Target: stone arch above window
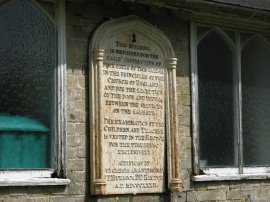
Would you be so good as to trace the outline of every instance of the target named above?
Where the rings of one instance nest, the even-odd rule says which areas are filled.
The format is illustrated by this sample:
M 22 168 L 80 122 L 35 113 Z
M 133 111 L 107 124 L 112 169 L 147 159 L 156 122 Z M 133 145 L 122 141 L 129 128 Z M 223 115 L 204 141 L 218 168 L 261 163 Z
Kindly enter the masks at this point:
M 229 45 L 231 49 L 234 49 L 235 47 L 235 35 L 234 31 L 228 30 L 223 30 L 218 27 L 210 28 L 200 27 L 199 25 L 198 30 L 198 35 L 197 42 L 198 44 L 206 37 L 213 32 L 217 34 L 221 37 L 222 37 L 225 42 Z

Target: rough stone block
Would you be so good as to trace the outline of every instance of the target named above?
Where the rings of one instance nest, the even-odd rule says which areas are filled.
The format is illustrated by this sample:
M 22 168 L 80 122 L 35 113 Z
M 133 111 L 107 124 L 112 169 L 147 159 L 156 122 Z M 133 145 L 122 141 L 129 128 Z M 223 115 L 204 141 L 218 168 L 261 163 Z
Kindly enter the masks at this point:
M 79 135 L 85 136 L 86 132 L 86 124 L 84 123 L 77 123 L 75 127 L 76 127 L 76 134 Z
M 88 45 L 87 40 L 83 39 L 74 39 L 68 38 L 67 43 L 67 62 L 75 64 L 74 63 L 79 65 L 80 64 L 86 64 L 87 62 L 87 47 Z M 74 48 L 71 48 L 72 47 Z
M 80 88 L 85 89 L 86 85 L 87 81 L 86 83 L 86 79 L 89 79 L 85 77 L 87 76 L 82 75 L 78 75 L 76 79 L 77 80 L 76 87 Z
M 80 111 L 85 112 L 86 110 L 85 100 L 75 100 L 74 103 L 75 107 L 75 111 Z
M 9 187 L 9 192 L 10 196 L 19 196 L 26 195 L 27 191 L 26 192 L 26 187 Z
M 85 184 L 83 183 L 73 183 L 69 185 L 69 189 L 68 190 L 70 195 L 80 195 L 85 194 Z
M 67 38 L 74 39 L 72 38 L 79 39 L 85 39 L 86 35 L 85 37 L 86 34 L 83 32 L 82 31 L 82 27 L 81 27 L 77 25 L 73 25 L 67 24 L 66 27 L 67 34 Z
M 76 83 L 77 85 L 76 81 L 76 77 L 73 75 L 67 74 L 66 77 L 67 87 L 76 87 Z
M 190 179 L 190 174 L 187 169 L 182 169 L 180 174 L 182 175 L 180 175 L 182 180 L 185 180 Z
M 50 199 L 47 197 L 41 197 L 39 198 L 29 198 L 28 197 L 27 202 L 50 202 Z
M 186 126 L 180 126 L 179 128 L 179 132 L 181 137 L 185 136 L 186 138 L 188 136 L 189 138 L 190 134 L 190 127 Z
M 194 191 L 192 192 L 187 192 L 187 202 L 195 202 L 196 200 L 196 192 Z
M 83 75 L 84 72 L 82 66 L 75 65 L 71 65 L 73 64 L 71 60 L 71 63 L 68 63 L 67 70 L 67 74 L 74 75 Z
M 190 106 L 191 104 L 191 102 L 190 95 L 182 95 L 178 97 L 178 103 L 181 105 L 186 106 Z
M 67 135 L 70 136 L 75 135 L 75 130 L 76 132 L 75 127 L 76 126 L 75 123 L 68 122 L 66 127 Z
M 67 24 L 72 25 L 80 26 L 81 28 L 82 24 L 81 16 L 77 16 L 73 14 L 75 13 L 69 12 L 67 12 L 66 17 Z
M 189 77 L 178 77 L 177 79 L 177 83 L 180 85 L 189 85 L 190 84 L 189 80 L 190 81 Z
M 34 187 L 36 186 L 29 186 L 31 187 L 27 187 L 26 186 L 27 194 L 31 196 L 34 195 L 34 196 L 38 195 L 40 195 L 38 196 L 43 195 L 43 187 L 39 186 Z
M 72 112 L 74 113 L 69 113 L 68 116 L 68 121 L 72 122 L 83 123 L 85 122 L 86 115 L 85 112 Z
M 253 190 L 246 190 L 244 191 L 240 189 L 236 189 L 238 190 L 232 190 L 227 192 L 227 200 L 242 200 L 246 198 L 247 198 L 248 195 L 250 195 L 250 197 L 254 199 L 255 195 L 255 191 Z
M 187 191 L 191 189 L 191 184 L 190 179 L 186 179 L 188 180 L 182 180 L 182 184 L 184 188 L 184 191 Z M 191 173 L 191 172 L 190 171 L 190 173 Z
M 78 158 L 85 158 L 86 156 L 86 148 L 77 148 L 75 151 L 75 156 Z
M 234 181 L 231 181 L 229 184 L 229 188 L 232 189 L 240 189 L 241 187 L 241 183 L 237 181 L 238 182 Z
M 258 188 L 260 189 L 256 189 L 255 192 L 255 197 L 258 198 L 263 198 L 268 199 L 266 198 L 270 199 L 270 189 L 268 188 Z
M 190 116 L 190 106 L 183 106 L 182 104 L 181 109 L 181 115 Z
M 216 186 L 217 186 L 217 190 L 224 191 L 229 191 L 229 182 L 226 182 L 222 181 L 220 182 L 215 182 Z
M 71 136 L 67 137 L 67 145 L 73 147 L 78 147 L 83 145 L 82 138 L 81 136 Z
M 187 197 L 185 192 L 181 192 L 183 193 L 171 193 L 171 202 L 186 202 L 186 197 Z
M 216 182 L 207 182 L 206 186 L 207 190 L 217 190 L 218 188 L 218 186 Z
M 183 115 L 179 116 L 179 125 L 184 126 L 190 126 L 190 121 L 191 123 L 190 116 L 181 116 Z
M 67 150 L 66 155 L 67 159 L 75 159 L 75 148 L 73 148 L 69 147 Z
M 84 100 L 85 98 L 85 89 L 80 88 L 68 87 L 67 90 L 67 94 L 68 100 L 72 101 L 77 100 L 81 100 L 86 101 Z
M 7 187 L 0 187 L 0 195 L 1 197 L 7 195 L 9 195 L 9 188 Z
M 191 169 L 192 167 L 192 160 L 190 159 L 183 159 L 182 161 L 181 159 L 180 167 L 181 165 L 181 169 Z
M 70 199 L 71 201 L 71 197 L 51 197 L 50 200 L 50 202 L 71 202 Z
M 211 201 L 226 200 L 226 192 L 218 191 L 198 191 L 197 194 L 197 200 L 200 201 Z
M 76 171 L 84 171 L 85 169 L 85 162 L 84 160 L 80 160 L 76 159 L 78 160 L 68 160 L 67 162 L 67 166 L 68 170 L 73 171 L 71 170 Z
M 9 198 L 1 199 L 1 202 L 27 202 L 27 199 L 22 197 L 17 198 L 13 197 L 15 198 Z
M 191 94 L 190 91 L 190 86 L 188 85 L 180 85 L 178 88 L 180 94 L 185 95 L 190 95 Z
M 67 174 L 68 179 L 69 179 L 73 182 L 85 182 L 89 179 L 86 179 L 86 175 L 84 171 L 68 171 Z
M 191 138 L 187 137 L 184 137 L 180 139 L 180 144 L 182 148 L 182 149 L 186 150 L 187 149 L 191 149 Z
M 44 188 L 44 195 L 66 195 L 68 194 L 67 189 L 68 191 L 67 186 L 47 186 L 45 187 Z
M 137 202 L 153 202 L 153 196 L 130 196 L 128 201 Z
M 261 187 L 261 181 L 259 180 L 251 180 L 253 181 L 246 180 L 248 181 L 243 181 L 241 184 L 241 189 L 244 190 L 249 190 L 255 188 Z

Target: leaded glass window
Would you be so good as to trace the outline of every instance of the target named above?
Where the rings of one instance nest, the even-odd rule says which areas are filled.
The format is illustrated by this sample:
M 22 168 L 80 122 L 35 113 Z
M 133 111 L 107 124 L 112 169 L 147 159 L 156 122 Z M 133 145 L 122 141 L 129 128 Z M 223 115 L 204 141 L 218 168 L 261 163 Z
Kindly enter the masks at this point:
M 37 168 L 51 168 L 53 163 L 51 157 L 54 152 L 54 148 L 51 144 L 55 134 L 55 126 L 56 104 L 55 99 L 56 80 L 55 76 L 56 68 L 56 33 L 55 26 L 48 14 L 39 8 L 38 4 L 27 0 L 16 0 L 12 1 L 6 1 L 0 5 L 0 66 L 1 70 L 0 77 L 0 155 L 0 169 Z
M 270 102 L 270 44 L 266 37 L 259 33 L 247 32 L 231 29 L 224 29 L 207 25 L 197 25 L 192 22 L 191 27 L 192 84 L 193 112 L 192 116 L 193 126 L 194 162 L 195 173 L 198 177 L 194 177 L 195 180 L 206 179 L 199 177 L 206 174 L 212 176 L 206 180 L 221 179 L 228 179 L 228 174 L 233 174 L 232 178 L 241 179 L 234 174 L 243 174 L 266 173 L 269 168 L 270 162 L 269 150 L 270 138 L 270 112 L 269 108 Z

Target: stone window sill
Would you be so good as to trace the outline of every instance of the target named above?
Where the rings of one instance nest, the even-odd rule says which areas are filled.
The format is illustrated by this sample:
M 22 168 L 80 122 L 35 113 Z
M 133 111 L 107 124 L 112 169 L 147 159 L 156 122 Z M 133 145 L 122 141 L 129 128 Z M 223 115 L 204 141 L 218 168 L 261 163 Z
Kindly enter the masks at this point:
M 70 180 L 68 179 L 50 178 L 30 178 L 12 179 L 7 179 L 1 178 L 0 181 L 0 187 L 13 186 L 53 186 L 62 185 L 66 185 L 70 184 Z
M 253 174 L 214 174 L 198 175 L 191 177 L 192 181 L 196 181 L 200 182 L 207 181 L 222 181 L 239 180 L 251 180 L 256 179 L 261 180 L 266 179 L 270 179 L 270 173 L 255 173 L 257 174 L 251 173 Z

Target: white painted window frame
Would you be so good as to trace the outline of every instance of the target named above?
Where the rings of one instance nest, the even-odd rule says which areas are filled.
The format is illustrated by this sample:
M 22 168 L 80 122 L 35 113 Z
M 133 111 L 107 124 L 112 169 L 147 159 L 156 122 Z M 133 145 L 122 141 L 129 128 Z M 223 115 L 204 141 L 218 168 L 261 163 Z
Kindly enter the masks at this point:
M 40 169 L 26 170 L 22 169 L 10 170 L 0 170 L 0 187 L 7 186 L 42 186 L 63 185 L 67 185 L 70 183 L 70 179 L 65 179 L 66 175 L 66 157 L 65 153 L 66 147 L 66 110 L 67 106 L 66 101 L 66 33 L 65 10 L 65 0 L 55 0 L 56 16 L 55 15 L 56 22 L 57 48 L 57 63 L 56 80 L 57 78 L 56 87 L 56 93 L 57 97 L 56 101 L 57 105 L 56 110 L 56 132 L 55 137 L 52 142 L 53 146 L 54 144 L 55 156 L 50 157 L 53 159 L 54 169 Z M 30 0 L 35 4 L 38 5 L 34 0 Z M 42 12 L 44 10 L 41 8 Z
M 199 163 L 199 113 L 198 90 L 198 76 L 197 53 L 197 47 L 198 43 L 197 38 L 197 26 L 201 24 L 192 22 L 190 24 L 190 45 L 191 67 L 191 86 L 192 90 L 191 94 L 192 100 L 192 118 L 193 162 L 194 174 L 191 179 L 194 181 L 215 181 L 234 180 L 257 179 L 270 179 L 270 167 L 243 167 L 243 148 L 242 125 L 242 115 L 241 111 L 242 105 L 241 76 L 241 46 L 240 31 L 235 29 L 236 33 L 235 52 L 235 59 L 234 86 L 236 95 L 235 106 L 236 110 L 236 114 L 235 119 L 237 119 L 235 129 L 235 133 L 237 137 L 238 151 L 238 167 L 232 168 L 201 168 L 200 170 Z

